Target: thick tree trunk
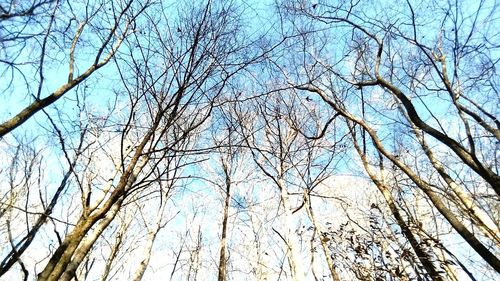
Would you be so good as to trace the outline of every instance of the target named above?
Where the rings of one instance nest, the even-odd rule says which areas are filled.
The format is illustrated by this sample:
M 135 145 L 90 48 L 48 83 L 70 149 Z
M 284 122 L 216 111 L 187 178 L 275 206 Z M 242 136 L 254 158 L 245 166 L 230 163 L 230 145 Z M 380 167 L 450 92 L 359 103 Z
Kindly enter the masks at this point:
M 383 155 L 389 159 L 409 177 L 427 196 L 433 204 L 433 205 L 443 216 L 463 239 L 493 268 L 498 272 L 500 272 L 500 260 L 471 232 L 469 230 L 443 202 L 438 194 L 433 191 L 429 186 L 408 167 L 387 151 L 384 147 L 374 131 L 362 121 L 355 118 L 349 114 L 344 113 L 344 116 L 362 126 L 368 133 L 372 139 L 375 146 Z
M 73 279 L 75 275 L 77 269 L 90 251 L 96 240 L 100 237 L 102 233 L 114 219 L 119 211 L 121 207 L 123 200 L 120 200 L 106 214 L 104 218 L 100 220 L 95 229 L 93 229 L 91 234 L 86 236 L 82 241 L 70 259 L 69 263 L 65 260 L 60 263 L 53 271 L 50 276 L 54 276 L 54 278 L 49 278 L 46 280 L 55 281 L 69 281 Z M 62 275 L 58 276 L 62 270 Z
M 148 161 L 146 156 L 141 157 L 141 153 L 146 143 L 144 140 L 138 148 L 125 173 L 121 176 L 120 180 L 115 189 L 103 206 L 90 216 L 83 214 L 69 235 L 67 235 L 63 242 L 52 256 L 45 268 L 38 276 L 39 281 L 46 281 L 69 280 L 74 277 L 74 273 L 94 243 L 104 230 L 114 218 L 118 212 L 124 199 L 124 195 L 127 188 L 131 186 L 136 180 L 137 176 Z M 87 238 L 88 233 L 97 222 L 97 226 Z M 149 139 L 150 134 L 145 138 Z

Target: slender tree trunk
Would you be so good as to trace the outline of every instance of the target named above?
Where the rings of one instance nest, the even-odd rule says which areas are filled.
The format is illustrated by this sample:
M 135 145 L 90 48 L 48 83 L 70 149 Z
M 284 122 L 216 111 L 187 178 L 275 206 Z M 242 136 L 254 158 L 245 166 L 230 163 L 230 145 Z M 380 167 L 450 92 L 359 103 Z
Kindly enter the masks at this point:
M 255 260 L 254 264 L 256 280 L 268 280 L 267 273 L 267 264 L 264 257 L 268 253 L 262 253 L 261 242 L 259 235 L 259 229 L 261 229 L 261 225 L 257 222 L 255 217 L 254 216 L 254 212 L 251 204 L 248 208 L 248 212 L 253 234 L 253 240 L 255 247 Z M 258 216 L 257 220 L 259 220 Z
M 106 261 L 106 264 L 102 275 L 100 279 L 102 281 L 106 281 L 111 271 L 112 266 L 122 245 L 123 238 L 130 222 L 127 222 L 123 221 L 118 232 L 116 236 L 114 245 L 108 258 Z
M 149 264 L 151 256 L 152 249 L 157 235 L 160 228 L 156 228 L 158 229 L 153 230 L 148 233 L 147 239 L 147 243 L 145 246 L 143 253 L 143 258 L 140 263 L 133 276 L 130 280 L 134 281 L 138 281 L 142 280 L 144 274 Z
M 449 280 L 452 281 L 459 281 L 456 270 L 451 266 L 449 262 L 448 262 L 443 250 L 441 249 L 436 249 L 435 247 L 431 247 L 435 250 L 432 250 L 436 253 L 439 260 L 442 265 L 443 268 L 446 273 Z
M 357 124 L 359 124 L 363 126 L 371 136 L 374 143 L 379 151 L 387 157 L 405 173 L 427 196 L 433 204 L 433 205 L 443 216 L 457 232 L 488 264 L 498 272 L 500 272 L 500 260 L 471 232 L 469 230 L 443 202 L 438 194 L 433 191 L 427 184 L 405 165 L 388 152 L 385 149 L 373 130 L 367 127 L 363 121 Z
M 220 245 L 219 265 L 218 272 L 218 281 L 226 281 L 227 269 L 226 247 L 227 241 L 227 229 L 228 217 L 231 195 L 230 197 L 231 181 L 227 165 L 223 163 L 223 168 L 225 175 L 225 197 L 223 215 L 222 227 L 222 231 Z
M 305 272 L 303 266 L 303 260 L 301 257 L 299 249 L 300 245 L 297 235 L 293 229 L 293 216 L 291 206 L 289 199 L 289 195 L 284 181 L 282 178 L 278 178 L 278 182 L 280 186 L 281 196 L 281 202 L 284 209 L 284 214 L 285 218 L 284 222 L 286 231 L 286 237 L 285 237 L 288 249 L 288 258 L 291 269 L 292 277 L 293 281 L 305 281 Z
M 23 240 L 15 245 L 14 244 L 13 248 L 7 255 L 0 264 L 0 276 L 4 275 L 19 259 L 25 251 L 31 244 L 35 238 L 39 230 L 43 225 L 51 214 L 61 194 L 66 187 L 67 181 L 72 173 L 72 169 L 69 169 L 67 173 L 64 176 L 49 205 L 45 209 L 43 213 L 37 220 L 33 226 L 28 232 Z
M 197 280 L 198 270 L 199 272 L 200 266 L 200 256 L 202 245 L 202 236 L 201 227 L 198 227 L 196 246 L 194 250 L 190 252 L 190 257 L 188 274 L 186 280 Z
M 166 207 L 166 202 L 168 199 L 168 191 L 167 194 L 161 201 L 160 205 L 161 204 L 156 216 L 156 221 L 153 229 L 148 230 L 147 241 L 143 253 L 143 257 L 138 267 L 130 280 L 136 281 L 140 281 L 143 277 L 146 270 L 149 264 L 153 247 L 157 236 L 159 232 L 162 228 L 162 222 L 164 211 Z M 147 228 L 147 223 L 145 220 L 144 222 Z
M 321 228 L 318 224 L 314 215 L 311 203 L 310 202 L 309 194 L 305 194 L 304 199 L 306 206 L 307 213 L 313 225 L 314 229 L 318 232 L 319 232 L 319 238 L 326 261 L 331 274 L 334 281 L 339 281 L 341 280 L 336 270 L 335 269 L 332 257 L 331 257 L 327 242 L 322 236 L 322 232 Z M 310 253 L 313 254 L 315 253 Z

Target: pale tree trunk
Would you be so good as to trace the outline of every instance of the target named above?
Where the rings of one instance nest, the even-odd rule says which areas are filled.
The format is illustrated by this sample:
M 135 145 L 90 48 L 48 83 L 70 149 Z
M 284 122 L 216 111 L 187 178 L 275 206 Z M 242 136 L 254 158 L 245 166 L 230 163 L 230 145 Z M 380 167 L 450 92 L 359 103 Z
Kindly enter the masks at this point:
M 200 254 L 202 246 L 202 238 L 201 227 L 199 227 L 197 237 L 196 246 L 194 250 L 190 252 L 190 259 L 188 275 L 186 280 L 197 280 L 197 276 L 200 266 Z
M 97 239 L 99 238 L 102 233 L 112 221 L 120 210 L 123 200 L 118 201 L 105 216 L 104 219 L 100 220 L 95 229 L 93 229 L 92 233 L 86 236 L 82 241 L 79 246 L 74 253 L 73 257 L 69 257 L 71 260 L 69 264 L 67 265 L 65 270 L 62 262 L 59 266 L 55 268 L 57 273 L 59 269 L 64 271 L 60 278 L 49 279 L 47 280 L 69 281 L 73 279 L 75 275 L 76 270 L 87 255 Z
M 54 253 L 42 272 L 38 276 L 38 280 L 41 281 L 58 280 L 61 275 L 62 275 L 65 268 L 70 262 L 71 257 L 75 251 L 77 247 L 92 226 L 92 224 L 89 224 L 84 218 L 80 218 L 74 229 L 66 236 L 64 240 Z
M 130 280 L 135 281 L 139 281 L 142 279 L 145 272 L 149 264 L 149 263 L 151 256 L 152 249 L 158 232 L 160 228 L 158 228 L 154 230 L 149 232 L 147 238 L 147 242 L 144 249 L 143 254 L 143 258 L 140 263 L 135 272 Z
M 161 201 L 161 205 L 156 215 L 156 221 L 153 229 L 149 229 L 147 223 L 146 218 L 143 218 L 145 224 L 148 229 L 148 234 L 146 240 L 146 244 L 144 248 L 142 260 L 134 273 L 132 278 L 130 280 L 136 281 L 140 281 L 143 277 L 146 270 L 149 264 L 153 247 L 157 236 L 160 230 L 164 227 L 166 223 L 162 224 L 163 215 L 167 204 L 166 203 L 168 199 L 168 192 L 164 195 L 160 195 L 163 197 Z
M 319 238 L 326 261 L 333 280 L 335 281 L 339 281 L 341 280 L 334 266 L 333 260 L 331 257 L 329 249 L 327 243 L 328 241 L 322 237 L 322 230 L 320 226 L 317 222 L 313 212 L 312 206 L 310 201 L 310 197 L 308 193 L 307 193 L 305 194 L 304 195 L 304 201 L 307 213 L 308 216 L 314 227 L 315 231 L 319 232 Z M 311 250 L 311 255 L 315 255 L 314 254 Z
M 376 131 L 372 128 L 363 120 L 356 117 L 342 108 L 320 89 L 311 85 L 306 86 L 298 86 L 295 88 L 316 93 L 330 106 L 342 116 L 351 121 L 361 126 L 369 135 L 375 148 L 384 156 L 408 176 L 418 188 L 424 192 L 433 205 L 450 224 L 453 228 L 490 266 L 498 272 L 500 272 L 500 261 L 493 252 L 480 241 L 460 220 L 457 216 L 442 200 L 441 196 L 433 190 L 431 186 L 416 174 L 411 168 L 401 161 L 386 149 L 377 135 Z M 496 183 L 491 186 L 500 185 Z M 489 180 L 493 179 L 490 176 Z
M 130 224 L 130 221 L 126 221 L 124 220 L 121 224 L 117 234 L 115 238 L 115 241 L 113 247 L 109 256 L 107 260 L 106 259 L 106 264 L 102 275 L 100 279 L 101 281 L 105 281 L 108 277 L 111 272 L 111 269 L 114 262 L 122 245 L 123 241 L 123 237 L 124 237 L 127 229 Z
M 396 204 L 393 197 L 391 193 L 388 189 L 382 182 L 377 180 L 378 184 L 375 183 L 378 188 L 384 197 L 384 198 L 390 209 L 392 214 L 395 218 L 398 225 L 401 229 L 403 233 L 410 243 L 418 258 L 429 275 L 433 280 L 445 280 L 440 274 L 438 269 L 436 267 L 432 262 L 432 257 L 423 249 L 415 236 L 412 232 L 410 228 L 406 223 L 403 217 L 397 208 Z
M 259 229 L 261 229 L 262 223 L 255 220 L 260 220 L 259 216 L 254 217 L 254 213 L 251 203 L 248 210 L 249 217 L 251 224 L 253 234 L 253 238 L 255 246 L 255 257 L 254 264 L 256 280 L 261 280 L 263 281 L 268 280 L 267 272 L 266 267 L 267 269 L 267 264 L 263 257 L 261 245 L 261 241 L 259 235 Z
M 281 193 L 280 195 L 282 204 L 284 211 L 284 216 L 285 238 L 288 250 L 287 253 L 289 263 L 291 268 L 292 280 L 297 281 L 305 281 L 305 272 L 303 264 L 303 260 L 300 253 L 300 244 L 297 235 L 294 230 L 293 216 L 292 211 L 291 205 L 289 200 L 289 196 L 284 180 L 280 177 L 278 181 Z
M 458 278 L 456 270 L 453 268 L 447 260 L 446 255 L 445 255 L 443 250 L 441 249 L 436 249 L 436 247 L 431 246 L 436 254 L 443 268 L 446 273 L 449 280 L 452 281 L 460 281 Z

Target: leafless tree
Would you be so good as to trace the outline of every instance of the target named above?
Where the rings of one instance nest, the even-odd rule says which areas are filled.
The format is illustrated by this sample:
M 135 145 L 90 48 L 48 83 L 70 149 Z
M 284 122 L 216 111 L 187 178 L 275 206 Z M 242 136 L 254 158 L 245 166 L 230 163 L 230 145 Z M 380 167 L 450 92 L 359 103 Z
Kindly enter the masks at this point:
M 498 47 L 490 40 L 484 41 L 486 37 L 498 38 L 486 28 L 479 32 L 479 25 L 490 26 L 495 24 L 488 17 L 495 9 L 483 1 L 476 4 L 474 10 L 466 10 L 462 2 L 456 1 L 444 4 L 407 2 L 389 13 L 384 5 L 367 5 L 362 1 L 334 4 L 323 2 L 313 5 L 300 1 L 281 4 L 283 32 L 297 33 L 301 42 L 294 44 L 286 64 L 280 60 L 274 60 L 274 68 L 283 74 L 284 84 L 299 91 L 299 95 L 316 94 L 319 99 L 330 107 L 332 112 L 359 128 L 360 140 L 359 152 L 361 156 L 371 153 L 371 159 L 383 158 L 379 163 L 388 171 L 401 170 L 397 177 L 405 178 L 409 188 L 417 188 L 430 204 L 457 234 L 461 236 L 480 257 L 496 271 L 500 270 L 500 262 L 494 251 L 498 246 L 498 225 L 495 221 L 496 214 L 492 210 L 497 206 L 498 184 L 497 157 L 491 155 L 499 141 L 496 121 L 498 97 L 495 84 L 483 81 L 494 76 L 496 61 L 492 52 Z M 434 266 L 425 267 L 432 278 L 438 278 Z M 366 168 L 370 168 L 374 160 L 368 160 Z M 396 139 L 393 144 L 387 139 Z M 327 44 L 333 40 L 337 44 Z

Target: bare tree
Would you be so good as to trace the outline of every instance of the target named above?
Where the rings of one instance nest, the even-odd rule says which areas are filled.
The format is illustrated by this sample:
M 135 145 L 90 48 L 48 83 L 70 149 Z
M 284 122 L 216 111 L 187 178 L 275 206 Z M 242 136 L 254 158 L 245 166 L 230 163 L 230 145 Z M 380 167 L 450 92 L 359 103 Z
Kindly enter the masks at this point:
M 229 254 L 227 253 L 228 249 L 228 226 L 229 212 L 232 198 L 231 195 L 231 188 L 234 184 L 234 179 L 233 179 L 236 168 L 236 164 L 239 149 L 232 143 L 237 141 L 233 139 L 236 132 L 235 121 L 225 114 L 223 110 L 220 110 L 221 114 L 220 115 L 222 132 L 219 133 L 224 137 L 219 142 L 216 135 L 214 138 L 216 145 L 222 147 L 219 149 L 220 153 L 219 159 L 222 172 L 223 184 L 217 184 L 217 187 L 220 188 L 224 198 L 221 228 L 221 235 L 219 259 L 218 270 L 218 281 L 224 281 L 228 279 L 228 265 Z
M 317 149 L 318 145 L 308 141 L 299 131 L 305 121 L 299 112 L 302 108 L 297 98 L 284 92 L 280 92 L 265 97 L 254 104 L 256 115 L 252 117 L 245 116 L 240 118 L 244 139 L 252 154 L 256 164 L 263 173 L 279 191 L 279 211 L 282 215 L 281 219 L 283 223 L 283 232 L 273 229 L 276 234 L 283 240 L 291 274 L 292 280 L 304 280 L 307 274 L 306 267 L 302 261 L 303 257 L 301 242 L 301 238 L 295 229 L 296 225 L 293 214 L 297 212 L 306 204 L 310 206 L 307 199 L 325 176 L 324 172 L 330 169 L 334 153 L 321 158 L 321 149 Z M 333 276 L 338 277 L 331 262 L 329 268 Z M 259 117 L 252 122 L 246 120 Z M 306 210 L 311 210 L 308 206 Z
M 493 210 L 497 204 L 493 198 L 498 198 L 498 184 L 497 159 L 491 155 L 498 140 L 495 105 L 498 101 L 495 84 L 482 81 L 494 75 L 496 59 L 490 53 L 497 47 L 484 39 L 488 31 L 478 34 L 478 23 L 488 26 L 494 24 L 487 16 L 495 10 L 484 2 L 476 3 L 474 10 L 465 10 L 462 3 L 457 1 L 441 5 L 436 3 L 414 4 L 410 1 L 387 14 L 384 5 L 366 5 L 362 1 L 336 4 L 326 2 L 310 5 L 301 1 L 281 4 L 283 32 L 295 33 L 300 41 L 291 47 L 288 63 L 275 59 L 273 68 L 282 73 L 285 84 L 299 91 L 299 95 L 316 94 L 319 99 L 331 108 L 333 114 L 343 117 L 360 128 L 360 156 L 372 153 L 372 159 L 385 158 L 380 163 L 389 171 L 395 169 L 401 171 L 395 180 L 406 178 L 405 183 L 417 188 L 455 232 L 462 237 L 479 256 L 496 271 L 500 270 L 495 250 L 498 245 L 498 227 Z M 434 264 L 425 267 L 432 278 L 439 278 Z M 373 160 L 368 160 L 366 168 L 373 164 Z M 396 139 L 395 143 L 390 143 L 387 139 Z M 431 14 L 434 20 L 426 22 Z M 420 154 L 412 153 L 417 148 Z M 473 57 L 480 57 L 481 63 Z M 333 40 L 336 44 L 327 44 Z
M 131 204 L 137 194 L 149 194 L 156 187 L 163 193 L 168 191 L 168 186 L 172 187 L 172 174 L 179 178 L 180 169 L 193 163 L 185 160 L 175 162 L 193 146 L 195 133 L 211 114 L 215 99 L 223 91 L 228 80 L 246 64 L 238 62 L 240 49 L 236 37 L 239 28 L 237 11 L 231 6 L 218 3 L 207 3 L 200 8 L 193 4 L 178 5 L 180 15 L 175 19 L 168 18 L 166 8 L 160 4 L 153 6 L 143 5 L 133 6 L 131 1 L 124 6 L 111 2 L 95 7 L 88 5 L 87 10 L 88 16 L 75 37 L 70 52 L 70 79 L 61 89 L 30 106 L 27 116 L 44 107 L 45 102 L 57 98 L 109 61 L 114 60 L 121 82 L 113 90 L 123 92 L 109 99 L 114 102 L 103 115 L 89 109 L 90 99 L 78 99 L 77 104 L 81 105 L 80 118 L 85 115 L 88 119 L 82 122 L 88 124 L 81 136 L 80 146 L 86 147 L 84 152 L 76 146 L 75 158 L 68 153 L 69 171 L 62 181 L 61 187 L 52 203 L 45 209 L 40 221 L 35 224 L 34 231 L 41 227 L 56 203 L 58 196 L 66 188 L 79 198 L 79 205 L 75 205 L 74 213 L 67 218 L 64 234 L 58 236 L 59 244 L 53 251 L 45 267 L 38 275 L 39 280 L 70 280 L 79 272 L 85 276 L 92 268 L 92 259 L 87 258 L 96 243 L 124 206 Z M 94 64 L 85 72 L 73 80 L 72 70 L 76 65 L 75 48 L 85 27 L 95 19 L 104 22 L 99 12 L 109 9 L 112 16 L 110 33 L 102 35 L 102 47 L 98 50 Z M 21 243 L 13 246 L 12 252 L 5 260 L 4 273 L 16 262 L 21 262 L 19 256 L 29 245 L 32 234 L 28 234 Z M 146 258 L 150 253 L 155 236 L 165 223 L 160 214 L 151 235 Z M 61 131 L 48 113 L 47 118 L 52 122 L 65 153 L 66 136 Z M 145 259 L 135 275 L 140 279 L 148 263 Z M 19 125 L 18 121 L 7 121 L 6 132 Z M 74 174 L 75 182 L 69 187 L 65 186 L 68 176 Z M 123 51 L 119 58 L 113 56 L 121 44 Z M 144 20 L 135 20 L 135 16 L 142 13 Z M 84 271 L 77 271 L 80 266 L 89 267 Z M 102 30 L 91 35 L 99 37 Z M 54 11 L 59 11 L 59 6 L 55 4 Z M 226 64 L 229 59 L 233 64 Z

